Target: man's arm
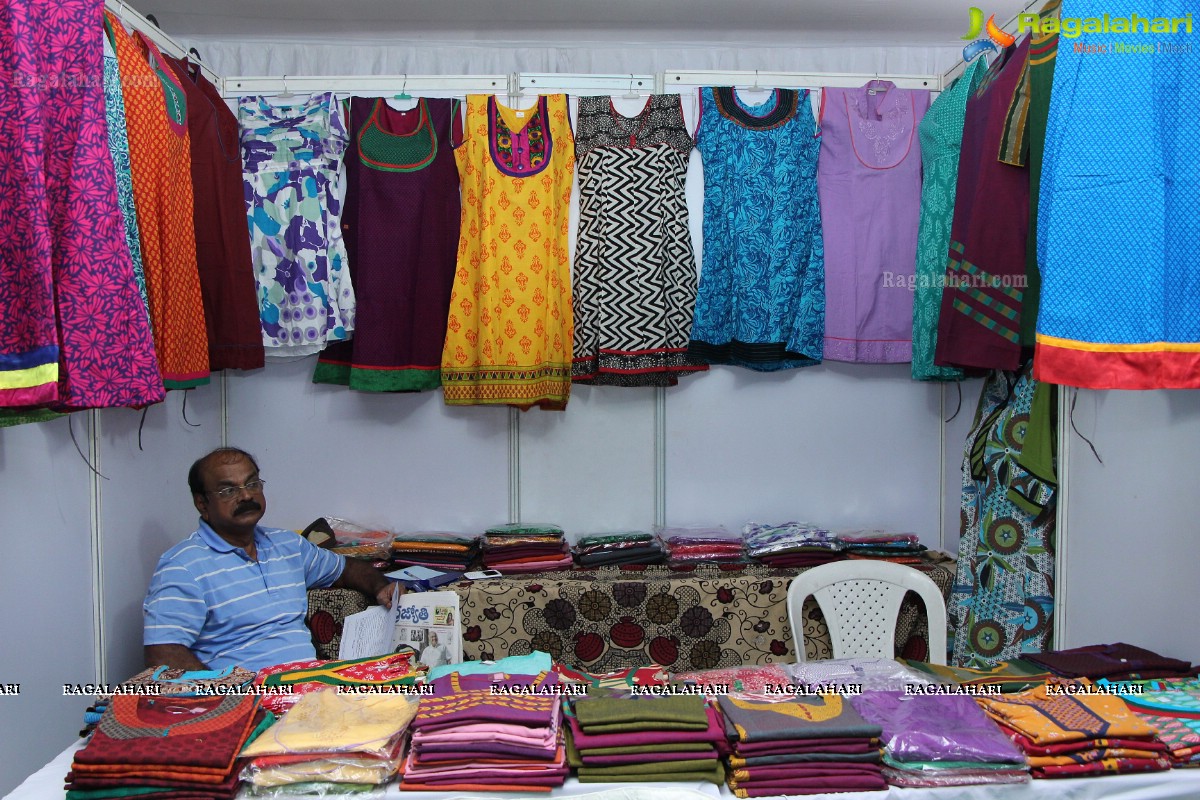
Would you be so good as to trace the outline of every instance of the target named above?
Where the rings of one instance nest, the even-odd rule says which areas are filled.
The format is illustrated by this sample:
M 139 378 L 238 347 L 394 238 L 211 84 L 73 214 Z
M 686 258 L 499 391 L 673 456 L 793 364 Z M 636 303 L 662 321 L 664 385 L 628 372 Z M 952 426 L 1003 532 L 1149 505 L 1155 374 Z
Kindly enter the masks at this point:
M 390 607 L 393 588 L 393 583 L 386 578 L 377 570 L 363 561 L 353 558 L 346 558 L 345 566 L 341 575 L 332 585 L 334 587 L 356 589 L 373 598 L 379 604 Z M 403 593 L 403 586 L 400 586 L 400 592 Z
M 178 644 L 144 645 L 144 658 L 146 668 L 164 665 L 169 667 L 190 670 L 207 670 L 207 666 L 196 657 L 188 647 Z

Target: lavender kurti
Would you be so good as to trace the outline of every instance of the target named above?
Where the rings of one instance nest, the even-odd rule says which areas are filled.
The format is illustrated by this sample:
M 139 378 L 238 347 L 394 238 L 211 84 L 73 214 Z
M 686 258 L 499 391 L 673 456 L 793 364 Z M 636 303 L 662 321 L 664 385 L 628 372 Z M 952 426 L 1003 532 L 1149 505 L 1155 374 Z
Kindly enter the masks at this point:
M 825 247 L 826 305 L 824 359 L 874 363 L 903 363 L 911 360 L 914 274 L 921 193 L 921 157 L 917 126 L 931 104 L 929 91 L 899 89 L 891 82 L 877 80 L 855 89 L 826 88 L 822 92 L 821 117 L 822 142 L 817 176 Z

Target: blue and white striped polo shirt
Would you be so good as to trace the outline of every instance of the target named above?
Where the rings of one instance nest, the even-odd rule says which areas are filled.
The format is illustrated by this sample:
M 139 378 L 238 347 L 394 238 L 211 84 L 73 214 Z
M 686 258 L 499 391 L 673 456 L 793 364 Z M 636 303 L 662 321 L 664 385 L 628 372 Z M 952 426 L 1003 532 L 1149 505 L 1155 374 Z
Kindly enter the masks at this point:
M 203 520 L 198 530 L 163 554 L 154 572 L 144 604 L 144 645 L 179 644 L 188 647 L 205 665 L 216 670 L 233 664 L 255 671 L 265 666 L 315 657 L 311 634 L 304 621 L 307 605 L 307 589 L 327 587 L 340 577 L 345 564 L 344 557 L 316 547 L 294 532 L 257 526 L 254 532 L 258 561 L 251 561 L 244 550 L 225 541 Z

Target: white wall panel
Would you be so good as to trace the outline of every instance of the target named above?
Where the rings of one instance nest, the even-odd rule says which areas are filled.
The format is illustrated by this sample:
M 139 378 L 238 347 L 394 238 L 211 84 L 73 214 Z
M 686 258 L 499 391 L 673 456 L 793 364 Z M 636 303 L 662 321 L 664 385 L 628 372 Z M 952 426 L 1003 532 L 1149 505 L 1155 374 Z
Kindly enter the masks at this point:
M 198 517 L 185 479 L 193 460 L 221 444 L 219 375 L 210 384 L 187 392 L 185 421 L 185 392 L 169 391 L 165 402 L 146 408 L 144 424 L 142 410 L 110 409 L 100 412 L 101 470 L 101 529 L 103 533 L 103 563 L 102 602 L 106 680 L 115 683 L 142 670 L 142 604 L 151 575 L 162 553 L 194 531 Z
M 867 526 L 915 532 L 926 545 L 936 546 L 939 526 L 938 483 L 940 448 L 937 387 L 911 382 L 909 365 L 880 366 L 829 364 L 784 372 L 758 373 L 736 367 L 717 367 L 668 391 L 666 428 L 667 444 L 666 516 L 668 525 L 720 523 L 737 530 L 747 521 L 777 523 L 796 519 L 837 527 Z
M 945 425 L 944 430 L 944 507 L 943 520 L 944 542 L 942 550 L 957 558 L 959 544 L 961 519 L 962 467 L 967 437 L 971 430 L 983 385 L 983 379 L 973 379 L 954 384 L 947 384 L 942 387 Z
M 636 529 L 649 530 L 654 521 L 655 503 L 655 391 L 650 388 L 573 386 L 567 413 L 532 411 L 520 416 L 521 517 L 525 520 L 561 524 L 571 537 L 594 532 Z
M 279 527 L 303 527 L 320 516 L 340 516 L 362 524 L 397 530 L 431 529 L 474 531 L 508 518 L 509 478 L 508 443 L 508 411 L 504 408 L 453 408 L 444 406 L 441 392 L 376 394 L 310 383 L 315 356 L 293 362 L 270 362 L 264 370 L 229 377 L 228 444 L 246 449 L 257 458 L 267 486 L 268 511 L 263 523 Z
M 1200 391 L 1116 392 L 1080 391 L 1074 418 L 1077 429 L 1093 442 L 1104 464 L 1099 463 L 1079 435 L 1070 435 L 1069 508 L 1065 544 L 1069 557 L 1065 580 L 1064 647 L 1123 641 L 1196 662 L 1200 660 L 1200 627 L 1194 624 L 1192 611 L 1200 584 L 1195 566 L 1200 560 L 1200 496 L 1196 483 L 1200 472 L 1200 451 L 1193 445 L 1200 440 Z
M 0 697 L 0 795 L 9 792 L 33 769 L 46 762 L 75 738 L 90 697 L 63 697 L 63 683 L 89 682 L 96 679 L 90 552 L 90 471 L 70 439 L 67 419 L 0 429 L 0 529 L 5 533 L 0 563 L 3 609 L 0 618 L 0 684 L 20 684 L 20 695 Z M 78 445 L 87 453 L 88 439 L 87 413 L 70 419 Z

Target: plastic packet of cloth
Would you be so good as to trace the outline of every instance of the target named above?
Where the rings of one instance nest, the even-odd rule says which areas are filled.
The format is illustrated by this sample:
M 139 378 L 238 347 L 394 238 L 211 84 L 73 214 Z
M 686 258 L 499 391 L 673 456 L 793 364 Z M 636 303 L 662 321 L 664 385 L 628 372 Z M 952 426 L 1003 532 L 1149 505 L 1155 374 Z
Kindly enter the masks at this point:
M 255 758 L 243 768 L 240 777 L 252 786 L 263 789 L 311 783 L 329 783 L 359 785 L 377 785 L 385 783 L 397 774 L 405 756 L 404 735 L 396 735 L 389 753 L 378 755 L 360 755 L 333 753 L 288 754 Z
M 241 751 L 240 756 L 246 758 L 340 753 L 360 758 L 364 755 L 385 758 L 396 754 L 396 738 L 402 736 L 416 714 L 418 703 L 417 696 L 400 693 L 405 687 L 393 687 L 397 692 L 386 691 L 384 686 L 373 686 L 371 694 L 355 690 L 343 691 L 346 687 L 327 686 L 304 695 L 273 725 Z
M 386 794 L 384 785 L 317 782 L 289 784 L 276 787 L 257 787 L 250 783 L 246 784 L 249 796 L 268 798 L 290 798 L 300 796 L 350 796 L 364 800 L 374 800 L 383 798 Z
M 673 527 L 661 526 L 655 526 L 654 531 L 661 540 L 669 544 L 706 543 L 715 541 L 726 541 L 741 542 L 741 535 L 722 526 L 697 526 L 677 526 Z
M 849 684 L 859 685 L 863 691 L 878 690 L 904 691 L 908 685 L 926 686 L 939 682 L 931 676 L 923 674 L 892 659 L 849 658 L 823 660 L 781 665 L 790 675 L 794 684 L 816 686 L 834 684 L 844 685 Z
M 990 772 L 978 771 L 967 773 L 942 774 L 926 771 L 918 773 L 884 767 L 881 772 L 889 784 L 901 787 L 915 788 L 997 784 L 1011 784 L 1026 783 L 1030 781 L 1030 773 L 1015 770 L 995 771 Z
M 301 534 L 316 546 L 328 548 L 347 556 L 385 559 L 389 556 L 391 544 L 395 536 L 391 531 L 375 528 L 368 528 L 341 518 L 328 516 L 319 518 L 309 525 Z

